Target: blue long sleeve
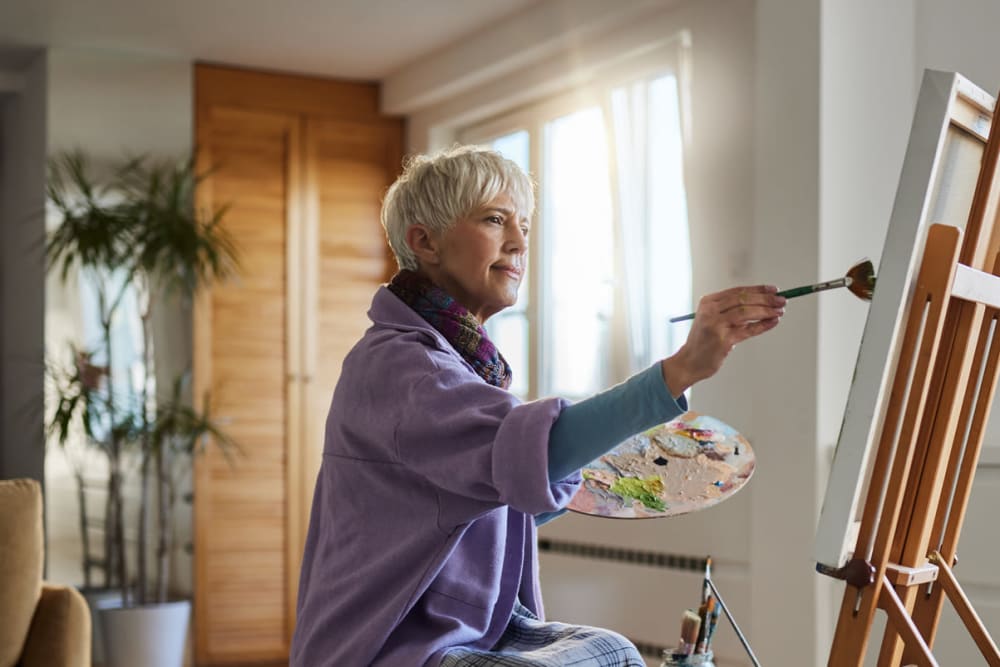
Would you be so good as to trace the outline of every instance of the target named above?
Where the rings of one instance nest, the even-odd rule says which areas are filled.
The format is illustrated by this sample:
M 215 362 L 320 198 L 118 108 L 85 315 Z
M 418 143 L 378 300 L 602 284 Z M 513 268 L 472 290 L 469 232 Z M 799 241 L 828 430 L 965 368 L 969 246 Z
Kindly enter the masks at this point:
M 671 396 L 663 379 L 660 364 L 657 363 L 622 383 L 582 401 L 566 407 L 555 422 L 550 433 L 548 471 L 550 480 L 560 480 L 593 461 L 630 436 L 670 420 L 687 411 L 687 403 L 683 395 L 676 400 Z

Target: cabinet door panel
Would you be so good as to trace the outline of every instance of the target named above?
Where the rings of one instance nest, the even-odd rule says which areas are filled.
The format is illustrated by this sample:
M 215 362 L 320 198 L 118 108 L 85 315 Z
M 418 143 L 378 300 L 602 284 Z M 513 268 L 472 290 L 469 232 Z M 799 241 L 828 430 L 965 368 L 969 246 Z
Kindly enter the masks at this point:
M 313 368 L 313 383 L 327 404 L 338 378 L 343 357 L 370 324 L 366 314 L 373 292 L 394 270 L 380 222 L 380 206 L 385 191 L 396 175 L 399 156 L 399 134 L 384 125 L 315 120 L 308 123 L 306 176 L 309 207 L 312 212 L 316 245 L 314 309 L 306 308 L 306 317 L 316 315 L 311 327 L 317 334 L 306 348 L 306 366 Z
M 213 287 L 200 301 L 196 321 L 196 391 L 209 391 L 213 413 L 241 450 L 232 464 L 213 447 L 197 462 L 195 505 L 196 529 L 195 618 L 197 659 L 200 664 L 240 660 L 281 659 L 287 656 L 291 623 L 288 612 L 287 465 L 289 427 L 287 297 L 287 228 L 296 195 L 288 179 L 299 152 L 298 122 L 295 116 L 212 107 L 199 113 L 199 147 L 203 164 L 211 168 L 211 176 L 199 190 L 200 207 L 230 206 L 222 224 L 231 232 L 240 252 L 239 277 Z

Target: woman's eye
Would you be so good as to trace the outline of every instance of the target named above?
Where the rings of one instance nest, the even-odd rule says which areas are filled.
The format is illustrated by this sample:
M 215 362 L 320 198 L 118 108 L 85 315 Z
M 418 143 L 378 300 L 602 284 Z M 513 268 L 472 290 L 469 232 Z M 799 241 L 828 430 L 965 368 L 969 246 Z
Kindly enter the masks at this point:
M 529 234 L 530 229 L 526 226 L 522 226 L 521 229 L 522 233 L 524 236 L 528 236 Z
M 500 216 L 496 215 L 492 215 L 487 218 L 487 221 L 496 224 L 503 224 L 503 220 Z

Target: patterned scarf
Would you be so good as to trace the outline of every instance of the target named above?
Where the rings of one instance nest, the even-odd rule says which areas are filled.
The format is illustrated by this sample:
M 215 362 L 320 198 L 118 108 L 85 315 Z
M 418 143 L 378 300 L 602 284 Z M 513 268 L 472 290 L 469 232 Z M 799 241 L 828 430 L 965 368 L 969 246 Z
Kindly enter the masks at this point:
M 471 313 L 446 292 L 415 272 L 401 269 L 392 279 L 387 288 L 443 335 L 446 339 L 487 383 L 506 389 L 510 386 L 512 376 L 510 367 L 489 338 L 485 330 Z

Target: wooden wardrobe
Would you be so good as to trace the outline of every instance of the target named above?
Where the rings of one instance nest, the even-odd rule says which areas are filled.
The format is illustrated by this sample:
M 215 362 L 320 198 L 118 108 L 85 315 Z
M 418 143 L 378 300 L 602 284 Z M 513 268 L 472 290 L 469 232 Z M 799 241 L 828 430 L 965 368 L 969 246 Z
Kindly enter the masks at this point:
M 238 277 L 205 290 L 195 305 L 195 400 L 208 395 L 213 415 L 239 446 L 231 464 L 215 446 L 196 459 L 194 483 L 194 654 L 198 666 L 286 661 L 292 632 L 300 562 L 314 483 L 321 456 L 325 417 L 344 355 L 368 326 L 366 314 L 374 290 L 396 270 L 378 218 L 383 194 L 400 170 L 403 122 L 378 113 L 378 85 L 197 65 L 195 69 L 196 147 L 200 168 L 210 175 L 198 186 L 197 205 L 206 210 L 228 206 L 223 225 L 233 234 L 241 256 Z

